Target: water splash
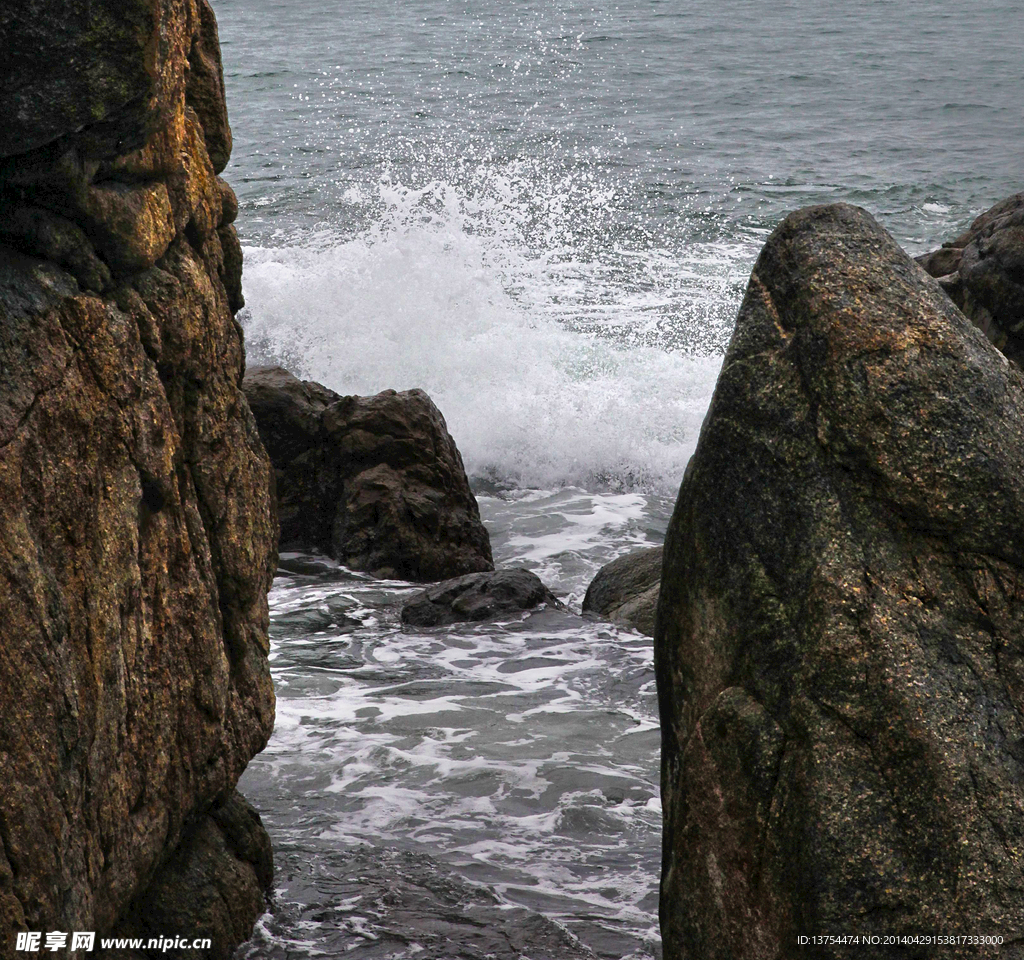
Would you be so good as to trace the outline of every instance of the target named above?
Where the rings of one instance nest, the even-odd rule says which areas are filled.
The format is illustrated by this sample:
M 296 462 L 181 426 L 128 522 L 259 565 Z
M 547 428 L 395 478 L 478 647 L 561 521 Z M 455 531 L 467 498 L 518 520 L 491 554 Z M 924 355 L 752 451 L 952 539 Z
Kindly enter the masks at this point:
M 352 200 L 380 207 L 369 226 L 351 237 L 329 229 L 302 233 L 280 245 L 246 248 L 245 292 L 249 306 L 243 315 L 252 363 L 275 360 L 342 393 L 370 394 L 386 388 L 424 388 L 441 408 L 471 474 L 511 485 L 554 487 L 571 483 L 594 489 L 673 490 L 692 451 L 713 386 L 751 252 L 741 244 L 696 244 L 684 254 L 652 249 L 606 247 L 600 257 L 586 238 L 611 198 L 592 182 L 551 183 L 539 197 L 527 190 L 527 178 L 481 173 L 477 190 L 437 181 L 417 190 L 384 179 L 374 197 L 359 194 Z M 575 218 L 582 241 L 574 247 L 567 232 Z

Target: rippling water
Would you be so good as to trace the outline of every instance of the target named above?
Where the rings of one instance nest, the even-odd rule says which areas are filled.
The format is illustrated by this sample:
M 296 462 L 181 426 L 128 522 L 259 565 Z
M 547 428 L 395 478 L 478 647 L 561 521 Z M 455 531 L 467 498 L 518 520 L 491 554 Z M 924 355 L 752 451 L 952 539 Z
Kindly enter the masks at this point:
M 273 645 L 271 659 L 278 696 L 277 726 L 270 746 L 248 769 L 241 784 L 271 827 L 278 863 L 276 904 L 243 955 L 255 957 L 317 953 L 374 957 L 648 957 L 657 955 L 656 877 L 661 811 L 657 781 L 659 741 L 650 639 L 567 611 L 544 610 L 502 622 L 419 631 L 400 626 L 399 604 L 419 587 L 353 574 L 322 558 L 286 554 L 272 594 Z M 629 548 L 661 539 L 671 505 L 669 498 L 635 494 L 595 495 L 571 489 L 479 498 L 498 562 L 517 562 L 536 571 L 578 611 L 580 593 L 600 564 Z
M 767 234 L 790 208 L 841 200 L 867 206 L 913 254 L 949 238 L 981 210 L 1020 188 L 1023 7 L 1018 3 L 894 0 L 742 2 L 515 0 L 345 0 L 216 0 L 236 149 L 226 175 L 240 196 L 249 362 L 274 360 L 346 394 L 423 387 L 441 407 L 478 490 L 498 562 L 533 568 L 570 606 L 502 624 L 420 632 L 401 629 L 397 610 L 412 586 L 370 580 L 318 558 L 287 557 L 271 597 L 279 720 L 274 739 L 242 779 L 273 834 L 279 864 L 275 902 L 245 956 L 466 957 L 657 957 L 656 889 L 659 864 L 658 739 L 649 639 L 578 617 L 579 602 L 596 568 L 636 545 L 658 543 L 707 406 L 751 265 Z

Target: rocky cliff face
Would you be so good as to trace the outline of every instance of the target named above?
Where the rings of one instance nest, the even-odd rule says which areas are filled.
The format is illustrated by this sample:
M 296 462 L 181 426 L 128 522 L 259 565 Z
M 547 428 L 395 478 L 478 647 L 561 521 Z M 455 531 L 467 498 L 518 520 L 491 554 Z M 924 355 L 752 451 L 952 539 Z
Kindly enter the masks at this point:
M 0 953 L 12 950 L 15 930 L 110 931 L 213 805 L 226 801 L 248 760 L 265 745 L 273 725 L 274 701 L 267 661 L 267 594 L 276 561 L 270 467 L 240 388 L 244 365 L 242 336 L 233 314 L 240 304 L 241 251 L 231 222 L 238 208 L 231 190 L 219 177 L 230 150 L 215 20 L 206 0 L 30 0 L 0 8 L 0 360 L 0 767 Z
M 807 209 L 788 217 L 769 239 L 755 266 L 698 446 L 686 473 L 668 534 L 654 640 L 663 733 L 664 854 L 661 909 L 666 958 L 847 957 L 850 946 L 798 945 L 798 935 L 988 934 L 1004 937 L 1004 946 L 876 945 L 872 957 L 1024 956 L 1024 421 L 1024 379 L 864 211 L 843 205 Z

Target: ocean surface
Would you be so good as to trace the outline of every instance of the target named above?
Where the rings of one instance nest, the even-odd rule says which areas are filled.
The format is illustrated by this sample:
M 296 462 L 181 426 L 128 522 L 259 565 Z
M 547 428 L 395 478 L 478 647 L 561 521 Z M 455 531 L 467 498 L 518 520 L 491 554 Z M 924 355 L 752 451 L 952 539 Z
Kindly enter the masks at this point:
M 239 195 L 249 363 L 279 362 L 344 394 L 423 387 L 441 409 L 466 461 L 499 564 L 532 568 L 569 606 L 501 623 L 419 631 L 402 629 L 397 611 L 416 586 L 372 580 L 321 557 L 286 555 L 270 598 L 278 721 L 273 739 L 240 784 L 261 811 L 276 846 L 274 903 L 240 957 L 465 958 L 658 958 L 657 889 L 660 856 L 659 739 L 650 638 L 577 615 L 587 585 L 601 564 L 632 549 L 661 542 L 757 250 L 786 212 L 808 204 L 844 201 L 867 207 L 913 255 L 951 238 L 985 208 L 1022 187 L 1020 143 L 1024 127 L 1024 4 L 984 0 L 968 6 L 944 0 L 780 0 L 772 5 L 746 2 L 514 0 L 345 0 L 216 0 L 235 144 L 226 176 Z

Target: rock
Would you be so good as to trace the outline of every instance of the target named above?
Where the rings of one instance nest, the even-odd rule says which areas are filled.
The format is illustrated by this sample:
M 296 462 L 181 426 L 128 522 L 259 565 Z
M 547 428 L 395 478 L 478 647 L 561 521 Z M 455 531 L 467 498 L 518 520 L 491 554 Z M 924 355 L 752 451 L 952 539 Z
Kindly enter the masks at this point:
M 404 624 L 419 627 L 432 627 L 452 624 L 458 622 L 477 622 L 517 613 L 545 604 L 557 609 L 563 606 L 545 586 L 536 575 L 524 569 L 506 569 L 489 572 L 475 573 L 448 580 L 429 587 L 404 604 L 401 611 L 401 619 Z
M 607 564 L 600 569 L 588 588 L 582 604 L 582 611 L 594 613 L 605 619 L 633 628 L 646 635 L 653 636 L 655 616 L 660 588 L 663 546 L 634 551 Z
M 183 80 L 184 41 L 188 32 L 185 24 L 178 22 L 171 2 L 107 2 L 85 5 L 69 0 L 26 0 L 0 7 L 0 47 L 5 54 L 0 64 L 0 113 L 5 119 L 0 135 L 0 157 L 28 152 L 80 131 L 86 131 L 90 145 L 111 155 L 122 151 L 118 144 L 142 145 L 152 122 L 151 116 L 171 101 L 167 87 Z
M 22 109 L 23 103 L 36 103 L 36 95 L 55 98 L 53 103 L 39 104 L 41 125 L 51 111 L 66 119 L 104 107 L 90 93 L 89 84 L 97 85 L 97 98 L 117 76 L 143 70 L 149 91 L 111 111 L 103 120 L 78 129 L 70 120 L 48 132 L 55 138 L 24 155 L 0 136 L 0 198 L 9 216 L 37 216 L 40 208 L 75 224 L 116 279 L 124 280 L 154 265 L 167 252 L 176 237 L 184 235 L 204 259 L 223 260 L 217 249 L 236 238 L 230 222 L 238 206 L 229 200 L 225 218 L 225 188 L 208 153 L 199 113 L 211 114 L 210 85 L 198 81 L 186 54 L 205 57 L 217 37 L 212 11 L 199 17 L 192 1 L 183 5 L 169 0 L 137 0 L 124 6 L 105 0 L 89 8 L 93 22 L 80 40 L 87 46 L 74 56 L 93 57 L 91 44 L 116 52 L 127 34 L 103 36 L 103 29 L 139 29 L 144 19 L 155 30 L 136 53 L 144 62 L 134 64 L 76 61 L 55 72 L 68 84 L 82 80 L 82 88 L 49 89 L 50 67 L 34 52 L 49 43 L 75 45 L 54 16 L 60 8 L 76 5 L 57 0 L 29 0 L 44 25 L 7 22 L 0 11 L 0 41 L 6 31 L 20 41 L 31 42 L 40 87 L 26 90 L 24 77 L 19 76 L 15 92 L 0 93 L 0 108 L 11 97 L 11 109 Z M 29 255 L 49 255 L 38 249 L 38 236 L 20 245 L 15 233 L 6 240 Z M 139 21 L 124 19 L 114 8 L 146 13 Z M 222 152 L 225 147 L 222 131 L 213 137 Z M 191 93 L 202 93 L 206 100 L 191 102 Z M 81 15 L 68 11 L 68 21 L 74 23 Z M 135 87 L 122 84 L 125 95 Z
M 27 0 L 0 8 L 0 73 L 0 496 L 0 616 L 4 624 L 0 677 L 0 942 L 12 951 L 17 931 L 95 931 L 99 937 L 132 920 L 132 907 L 175 885 L 184 842 L 225 822 L 224 805 L 250 758 L 266 744 L 274 723 L 274 697 L 269 668 L 267 593 L 277 561 L 271 466 L 240 388 L 245 354 L 224 277 L 233 279 L 241 263 L 225 266 L 227 188 L 217 180 L 199 118 L 212 106 L 192 103 L 186 89 L 193 48 L 212 56 L 216 29 L 194 0 Z M 252 929 L 252 883 L 239 879 L 243 909 L 225 899 L 233 923 L 217 947 L 226 952 Z M 239 844 L 225 841 L 201 856 L 234 872 Z M 187 935 L 191 924 L 183 912 L 177 934 Z
M 205 816 L 180 845 L 162 869 L 157 880 L 126 910 L 126 918 L 111 934 L 119 938 L 172 939 L 175 935 L 210 939 L 209 950 L 183 950 L 180 954 L 207 960 L 230 960 L 236 945 L 248 939 L 256 920 L 265 910 L 265 897 L 273 880 L 273 855 L 270 839 L 256 810 L 236 790 L 227 800 Z M 147 950 L 121 953 L 122 960 L 147 956 Z
M 281 367 L 255 367 L 247 372 L 243 386 L 275 469 L 282 549 L 319 549 L 352 568 L 383 577 L 428 581 L 493 569 L 489 540 L 459 454 L 439 411 L 423 391 L 386 391 L 373 397 L 343 397 L 318 384 L 299 380 Z
M 321 422 L 328 442 L 328 467 L 341 484 L 331 530 L 331 554 L 346 565 L 376 574 L 422 581 L 438 580 L 461 573 L 493 570 L 489 538 L 481 520 L 460 455 L 441 414 L 426 394 L 417 389 L 398 393 L 389 389 L 373 397 L 345 397 L 326 408 Z
M 112 285 L 109 268 L 98 258 L 92 245 L 82 230 L 72 222 L 49 211 L 29 204 L 8 203 L 0 205 L 0 240 L 42 259 L 51 261 L 67 270 L 77 281 L 82 289 L 101 293 Z
M 321 421 L 324 410 L 341 397 L 334 392 L 312 381 L 301 381 L 283 367 L 275 366 L 248 367 L 243 383 L 243 388 L 255 417 L 262 437 L 273 462 L 289 463 L 321 445 Z
M 661 913 L 665 958 L 849 956 L 848 946 L 799 947 L 796 936 L 996 932 L 1013 948 L 964 947 L 950 956 L 1019 956 L 1024 925 L 1024 380 L 862 209 L 839 205 L 805 209 L 787 218 L 769 239 L 754 268 L 697 449 L 687 468 L 667 537 L 654 643 L 662 727 L 664 836 Z M 936 956 L 936 948 L 881 943 L 871 948 L 872 957 Z
M 227 111 L 217 21 L 208 0 L 197 0 L 196 5 L 201 27 L 194 33 L 188 60 L 190 67 L 187 80 L 187 96 L 200 121 L 207 152 L 217 174 L 221 173 L 227 165 L 233 145 Z M 233 216 L 225 221 L 232 222 Z
M 935 251 L 918 258 L 918 262 L 933 276 L 937 277 L 956 304 L 1008 358 L 1019 364 L 1024 362 L 1024 193 L 1019 193 L 997 204 L 977 218 L 964 234 Z

